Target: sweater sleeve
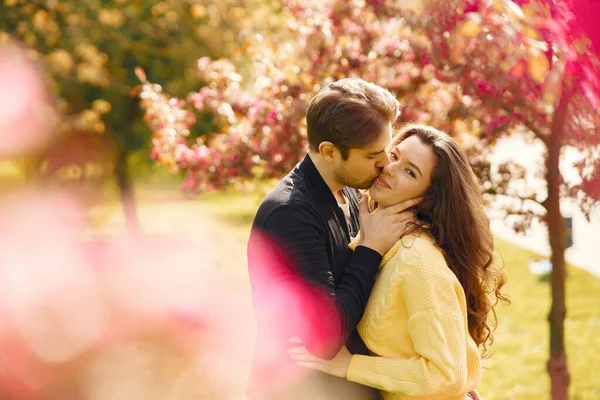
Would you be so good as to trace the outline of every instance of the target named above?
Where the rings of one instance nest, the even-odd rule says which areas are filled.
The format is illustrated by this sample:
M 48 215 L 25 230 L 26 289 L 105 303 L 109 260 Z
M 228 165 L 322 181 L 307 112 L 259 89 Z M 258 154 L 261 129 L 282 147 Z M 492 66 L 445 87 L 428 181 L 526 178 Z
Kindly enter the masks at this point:
M 440 258 L 422 258 L 417 250 L 411 249 L 408 256 L 404 255 L 402 272 L 397 270 L 392 279 L 393 290 L 400 294 L 396 301 L 405 303 L 408 316 L 408 331 L 411 343 L 417 356 L 409 358 L 390 358 L 356 355 L 352 357 L 347 376 L 348 380 L 389 392 L 411 396 L 448 396 L 465 394 L 472 389 L 467 387 L 469 374 L 478 372 L 468 370 L 470 364 L 472 368 L 480 368 L 479 362 L 468 363 L 467 356 L 480 357 L 467 348 L 467 331 L 459 297 L 463 292 L 455 286 L 460 284 L 446 274 L 439 273 L 440 268 L 432 263 L 440 262 Z M 395 256 L 390 262 L 400 263 Z

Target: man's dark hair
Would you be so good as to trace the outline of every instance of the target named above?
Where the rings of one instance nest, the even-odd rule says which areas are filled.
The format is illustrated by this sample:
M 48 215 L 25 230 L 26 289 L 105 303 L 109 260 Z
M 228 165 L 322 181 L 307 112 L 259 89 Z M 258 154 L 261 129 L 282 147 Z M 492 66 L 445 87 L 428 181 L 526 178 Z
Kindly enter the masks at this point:
M 358 78 L 347 78 L 329 84 L 320 90 L 310 103 L 307 112 L 307 133 L 310 151 L 318 151 L 319 145 L 324 141 L 332 142 L 341 152 L 343 159 L 347 159 L 350 148 L 360 148 L 377 139 L 385 124 L 390 123 L 394 124 L 401 112 L 399 102 L 389 91 L 381 87 Z

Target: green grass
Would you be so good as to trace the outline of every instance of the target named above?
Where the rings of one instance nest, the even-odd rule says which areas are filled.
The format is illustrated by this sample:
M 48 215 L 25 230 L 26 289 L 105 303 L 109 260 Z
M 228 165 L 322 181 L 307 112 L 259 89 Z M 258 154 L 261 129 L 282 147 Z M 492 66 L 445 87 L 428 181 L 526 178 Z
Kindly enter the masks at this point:
M 234 191 L 227 191 L 225 192 L 215 192 L 201 197 L 201 202 L 205 205 L 207 210 L 217 217 L 230 229 L 238 236 L 247 239 L 250 227 L 257 209 L 263 196 L 262 191 L 245 193 L 241 194 Z
M 548 282 L 530 274 L 527 268 L 528 261 L 536 255 L 506 242 L 498 241 L 498 249 L 504 258 L 504 265 L 508 280 L 506 290 L 512 301 L 510 306 L 498 310 L 499 321 L 492 357 L 484 362 L 486 369 L 479 389 L 485 400 L 534 399 L 549 399 L 549 379 L 544 367 L 548 358 L 549 329 L 547 319 L 550 303 L 550 290 Z M 246 255 L 244 245 L 254 213 L 266 191 L 273 186 L 273 182 L 258 185 L 254 190 L 217 192 L 204 195 L 195 200 L 185 199 L 179 191 L 179 183 L 171 177 L 139 180 L 136 188 L 140 218 L 145 228 L 150 231 L 163 231 L 171 229 L 191 229 L 200 224 L 206 224 L 206 214 L 211 216 L 210 224 L 218 223 L 214 228 L 231 233 L 236 241 L 235 250 L 242 261 Z M 569 267 L 567 285 L 567 318 L 565 323 L 568 363 L 571 375 L 571 400 L 600 400 L 600 340 L 597 333 L 600 329 L 600 279 L 576 268 Z M 121 206 L 115 194 L 106 195 L 112 199 L 105 207 L 109 228 L 106 233 L 111 234 L 122 229 L 124 225 Z M 23 179 L 17 168 L 7 163 L 0 163 L 0 187 L 6 189 L 17 186 Z M 240 260 L 238 268 L 239 276 L 245 279 L 245 264 Z
M 549 348 L 549 328 L 547 317 L 550 306 L 550 287 L 547 280 L 530 274 L 527 268 L 527 263 L 535 254 L 499 240 L 498 249 L 504 258 L 504 265 L 508 280 L 506 291 L 511 298 L 512 304 L 505 308 L 500 307 L 498 311 L 499 322 L 492 357 L 484 362 L 487 369 L 481 387 L 481 391 L 488 399 L 508 399 L 527 398 L 548 399 L 549 379 L 545 369 Z M 568 363 L 571 375 L 571 399 L 600 399 L 600 381 L 598 373 L 600 366 L 600 342 L 597 331 L 600 326 L 600 280 L 586 272 L 569 265 L 567 283 L 567 315 L 565 323 L 565 329 Z
M 498 307 L 499 322 L 491 357 L 484 361 L 485 372 L 479 390 L 485 400 L 534 399 L 549 399 L 549 380 L 545 367 L 549 352 L 549 329 L 547 318 L 550 305 L 550 289 L 548 281 L 533 275 L 527 270 L 528 261 L 537 255 L 498 239 L 498 249 L 504 259 L 504 266 L 508 281 L 506 291 L 513 303 L 507 307 Z M 571 375 L 570 397 L 575 400 L 596 400 L 600 398 L 600 341 L 597 336 L 600 325 L 600 280 L 586 272 L 573 267 L 568 267 L 566 337 L 568 363 Z M 231 191 L 223 193 L 215 193 L 201 197 L 200 201 L 213 213 L 238 234 L 247 235 L 248 229 L 260 200 L 262 193 L 250 193 L 240 194 Z
M 23 186 L 26 179 L 24 170 L 22 166 L 19 161 L 0 160 L 0 191 L 15 189 Z

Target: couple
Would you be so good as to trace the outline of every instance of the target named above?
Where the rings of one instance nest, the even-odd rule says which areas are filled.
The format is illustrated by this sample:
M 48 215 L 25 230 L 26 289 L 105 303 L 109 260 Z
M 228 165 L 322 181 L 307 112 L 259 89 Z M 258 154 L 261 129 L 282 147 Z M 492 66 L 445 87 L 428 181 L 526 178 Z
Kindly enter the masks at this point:
M 254 221 L 248 245 L 249 272 L 257 327 L 257 339 L 248 393 L 251 400 L 282 399 L 462 399 L 478 396 L 475 390 L 481 379 L 481 359 L 493 337 L 488 320 L 497 301 L 505 298 L 499 293 L 505 279 L 495 263 L 493 239 L 476 179 L 463 153 L 453 139 L 432 127 L 409 124 L 392 138 L 392 127 L 401 112 L 399 102 L 386 89 L 353 77 L 328 84 L 312 100 L 307 111 L 308 154 L 261 203 Z M 357 189 L 369 189 L 362 198 Z

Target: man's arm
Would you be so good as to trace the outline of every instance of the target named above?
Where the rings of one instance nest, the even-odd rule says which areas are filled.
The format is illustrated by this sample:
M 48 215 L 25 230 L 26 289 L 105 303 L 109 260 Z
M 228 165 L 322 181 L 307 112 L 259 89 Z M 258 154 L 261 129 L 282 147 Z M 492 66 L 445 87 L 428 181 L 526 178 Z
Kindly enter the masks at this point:
M 265 273 L 270 274 L 269 280 L 275 278 L 276 284 L 284 284 L 296 295 L 294 309 L 300 308 L 304 322 L 303 332 L 298 332 L 311 352 L 324 358 L 333 358 L 342 347 L 362 316 L 375 279 L 376 272 L 382 257 L 378 252 L 363 246 L 357 247 L 350 261 L 345 267 L 345 273 L 336 285 L 327 254 L 327 235 L 316 213 L 308 206 L 292 206 L 286 205 L 278 208 L 268 217 L 261 231 L 253 230 L 249 245 L 249 260 L 253 268 L 259 267 Z

